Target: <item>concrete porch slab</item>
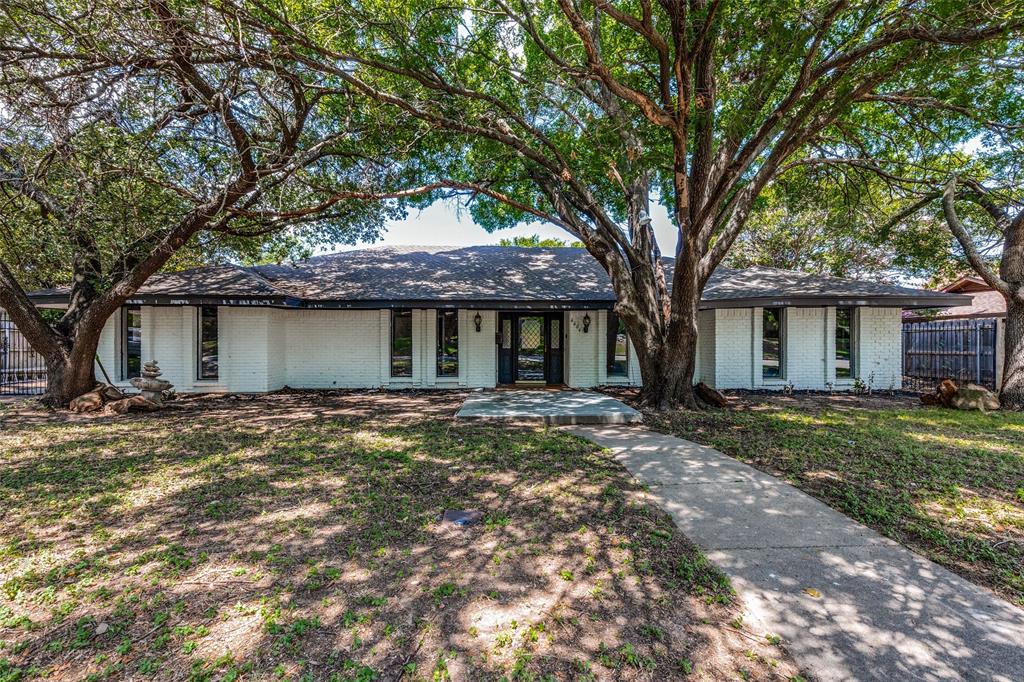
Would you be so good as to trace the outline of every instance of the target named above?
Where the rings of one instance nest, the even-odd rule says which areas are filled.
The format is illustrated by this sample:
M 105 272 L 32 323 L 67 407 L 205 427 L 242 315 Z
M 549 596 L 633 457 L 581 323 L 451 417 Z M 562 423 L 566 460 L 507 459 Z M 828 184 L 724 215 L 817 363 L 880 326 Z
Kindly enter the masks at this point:
M 526 421 L 557 425 L 590 424 L 626 424 L 639 423 L 643 416 L 636 410 L 609 396 L 595 392 L 563 390 L 503 390 L 478 393 L 469 396 L 456 414 L 456 419 L 503 421 Z

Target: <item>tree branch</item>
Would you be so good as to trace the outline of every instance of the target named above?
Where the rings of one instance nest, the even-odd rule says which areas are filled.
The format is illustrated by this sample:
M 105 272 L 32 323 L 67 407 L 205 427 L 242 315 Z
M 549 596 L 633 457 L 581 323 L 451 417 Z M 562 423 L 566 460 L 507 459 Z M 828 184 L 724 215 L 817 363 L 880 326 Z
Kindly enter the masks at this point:
M 985 281 L 991 287 L 1005 296 L 1011 296 L 1011 288 L 990 267 L 980 255 L 972 239 L 956 213 L 955 205 L 956 179 L 954 175 L 948 182 L 943 193 L 942 204 L 947 224 L 954 236 L 960 244 L 968 261 L 972 267 Z

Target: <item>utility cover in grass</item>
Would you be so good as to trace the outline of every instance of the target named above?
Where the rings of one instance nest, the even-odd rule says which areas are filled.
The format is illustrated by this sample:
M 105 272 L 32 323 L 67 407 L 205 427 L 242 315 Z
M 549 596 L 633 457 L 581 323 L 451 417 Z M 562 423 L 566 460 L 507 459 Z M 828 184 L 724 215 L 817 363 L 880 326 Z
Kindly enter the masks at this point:
M 442 518 L 442 522 L 450 522 L 460 526 L 466 526 L 478 524 L 483 519 L 483 512 L 476 510 L 444 510 Z

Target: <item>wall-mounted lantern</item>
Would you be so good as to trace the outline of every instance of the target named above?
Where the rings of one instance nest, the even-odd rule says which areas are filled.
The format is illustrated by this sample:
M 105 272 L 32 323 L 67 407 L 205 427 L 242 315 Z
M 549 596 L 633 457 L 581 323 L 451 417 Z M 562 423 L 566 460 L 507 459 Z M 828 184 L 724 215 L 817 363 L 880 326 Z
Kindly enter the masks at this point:
M 481 332 L 482 318 L 479 312 L 477 312 L 474 317 L 473 320 L 475 327 L 476 332 Z
M 589 327 L 591 323 L 591 319 L 588 312 L 586 313 L 582 320 L 583 326 L 583 333 L 589 333 Z

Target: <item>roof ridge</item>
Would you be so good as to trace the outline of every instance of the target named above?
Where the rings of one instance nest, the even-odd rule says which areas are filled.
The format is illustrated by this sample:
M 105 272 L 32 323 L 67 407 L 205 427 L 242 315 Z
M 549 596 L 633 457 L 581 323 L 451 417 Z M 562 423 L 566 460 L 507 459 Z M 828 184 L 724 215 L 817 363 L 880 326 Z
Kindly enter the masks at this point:
M 294 295 L 281 288 L 258 272 L 254 269 L 260 266 L 234 266 L 236 270 L 266 286 L 275 292 L 282 296 L 290 296 Z

